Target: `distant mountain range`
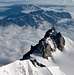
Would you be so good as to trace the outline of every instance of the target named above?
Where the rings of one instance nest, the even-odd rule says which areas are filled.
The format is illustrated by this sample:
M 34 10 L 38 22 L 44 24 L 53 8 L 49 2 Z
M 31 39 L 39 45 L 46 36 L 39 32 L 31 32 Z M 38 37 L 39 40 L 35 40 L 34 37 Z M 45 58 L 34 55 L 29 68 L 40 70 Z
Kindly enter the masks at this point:
M 43 21 L 48 21 L 46 22 L 56 25 L 54 24 L 58 24 L 56 23 L 62 19 L 72 19 L 71 14 L 65 11 L 58 10 L 60 11 L 56 10 L 48 10 L 46 11 L 39 7 L 31 4 L 27 5 L 29 4 L 25 5 L 23 5 L 19 4 L 21 5 L 16 5 L 8 6 L 9 9 L 5 11 L 1 12 L 0 11 L 0 16 L 6 16 L 4 18 L 0 20 L 0 25 L 3 26 L 7 26 L 11 24 L 15 24 L 21 26 L 25 26 L 23 25 L 28 26 L 30 26 L 28 25 L 38 27 L 38 25 L 43 23 Z

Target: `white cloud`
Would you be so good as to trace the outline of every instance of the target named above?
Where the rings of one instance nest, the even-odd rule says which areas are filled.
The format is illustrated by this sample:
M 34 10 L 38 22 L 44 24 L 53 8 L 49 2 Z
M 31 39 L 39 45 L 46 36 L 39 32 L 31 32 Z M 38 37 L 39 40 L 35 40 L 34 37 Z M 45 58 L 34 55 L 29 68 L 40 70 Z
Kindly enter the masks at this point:
M 65 5 L 73 5 L 74 3 L 72 0 L 25 0 L 29 3 L 33 3 L 40 4 L 55 4 L 62 5 L 60 4 Z
M 3 28 L 0 27 L 0 64 L 5 64 L 11 62 L 9 61 L 13 61 L 17 59 L 20 59 L 21 56 L 23 56 L 23 54 L 30 50 L 31 45 L 35 45 L 43 36 L 45 31 L 41 30 L 40 28 L 36 30 L 35 28 L 29 27 L 20 27 L 15 25 L 11 25 L 5 28 L 1 27 Z
M 19 3 L 17 2 L 21 3 L 18 1 L 22 1 L 20 2 L 24 3 L 22 2 L 27 3 L 40 4 L 55 4 L 62 5 L 60 4 L 65 5 L 74 5 L 74 1 L 73 0 L 3 0 L 5 1 L 1 0 L 0 1 L 1 2 L 9 2 L 13 1 Z

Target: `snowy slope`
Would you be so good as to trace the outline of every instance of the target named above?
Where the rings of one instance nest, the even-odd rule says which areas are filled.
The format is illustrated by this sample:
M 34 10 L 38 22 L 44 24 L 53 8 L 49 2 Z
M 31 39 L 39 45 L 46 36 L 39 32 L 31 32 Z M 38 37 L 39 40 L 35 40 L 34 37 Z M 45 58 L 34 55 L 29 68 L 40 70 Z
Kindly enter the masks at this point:
M 44 59 L 40 57 L 37 57 L 39 62 L 40 62 L 45 65 L 47 66 L 43 68 L 42 68 L 38 66 L 36 67 L 35 68 L 29 60 L 26 60 L 22 61 L 18 60 L 12 63 L 2 67 L 0 67 L 0 75 L 74 75 L 74 70 L 73 72 L 74 68 L 74 48 L 73 50 L 74 46 L 74 42 L 68 38 L 65 37 L 65 39 L 66 43 L 65 48 L 63 53 L 59 52 L 59 50 L 58 50 L 54 53 L 53 54 L 54 60 L 52 61 L 49 57 L 49 60 Z
M 50 65 L 48 67 L 41 68 L 41 67 L 35 67 L 32 64 L 29 60 L 25 60 L 25 61 L 17 61 L 13 63 L 3 67 L 4 67 L 0 68 L 0 75 L 57 75 L 58 74 L 58 75 L 66 75 L 64 73 L 60 71 L 60 70 L 58 66 L 52 65 L 52 63 L 50 63 Z M 45 62 L 48 62 L 48 61 L 45 61 Z M 44 60 L 43 60 L 44 61 Z

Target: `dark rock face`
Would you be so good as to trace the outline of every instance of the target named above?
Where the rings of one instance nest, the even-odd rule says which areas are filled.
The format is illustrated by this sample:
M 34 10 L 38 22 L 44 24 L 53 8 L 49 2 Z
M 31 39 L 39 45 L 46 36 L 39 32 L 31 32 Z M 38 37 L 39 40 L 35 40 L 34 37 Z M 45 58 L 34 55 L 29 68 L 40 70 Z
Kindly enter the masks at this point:
M 19 60 L 31 59 L 30 58 L 30 53 L 31 55 L 34 51 L 32 44 L 31 46 L 31 50 L 25 54 L 24 54 L 22 59 Z
M 55 41 L 58 49 L 61 51 L 63 51 L 65 43 L 65 39 L 64 38 L 61 34 L 60 32 L 58 33 L 57 34 L 55 38 Z
M 53 28 L 48 30 L 45 35 L 44 37 L 46 38 L 50 36 L 53 41 L 53 43 L 54 41 L 58 49 L 62 51 L 64 48 L 65 43 L 65 39 L 64 38 L 60 32 L 57 33 L 57 32 L 54 27 Z
M 26 53 L 21 60 L 30 59 L 30 54 L 34 54 L 39 56 L 43 56 L 43 52 L 45 52 L 43 51 L 44 50 L 44 46 L 46 46 L 46 44 L 44 38 L 39 41 L 39 43 L 34 46 L 31 46 L 31 48 L 29 52 Z M 42 44 L 42 43 L 44 43 Z M 43 45 L 44 44 L 44 45 Z
M 56 31 L 54 27 L 53 28 L 48 30 L 45 35 L 44 38 L 43 37 L 40 41 L 39 39 L 39 43 L 34 46 L 31 46 L 31 50 L 27 53 L 24 55 L 22 60 L 29 59 L 30 59 L 30 54 L 34 54 L 38 56 L 44 57 L 44 58 L 48 59 L 48 57 L 52 57 L 52 52 L 57 50 L 56 49 L 57 48 L 61 51 L 63 51 L 65 44 L 65 40 L 63 36 L 62 36 L 60 32 L 58 34 Z M 49 38 L 50 37 L 53 42 L 55 42 L 54 46 L 56 43 L 56 45 L 55 50 L 52 49 L 50 44 L 46 43 L 46 39 Z M 52 34 L 51 35 L 51 33 L 52 33 Z

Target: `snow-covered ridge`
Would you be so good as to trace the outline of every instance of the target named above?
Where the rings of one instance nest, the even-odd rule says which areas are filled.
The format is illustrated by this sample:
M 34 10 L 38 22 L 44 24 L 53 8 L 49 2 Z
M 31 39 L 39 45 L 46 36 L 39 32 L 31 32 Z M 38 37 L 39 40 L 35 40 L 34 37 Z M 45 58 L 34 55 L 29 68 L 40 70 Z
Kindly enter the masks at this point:
M 4 66 L 0 68 L 0 75 L 65 75 L 60 69 L 59 67 L 48 61 L 44 59 L 42 59 L 42 62 L 46 63 L 46 66 L 47 67 L 40 68 L 42 67 L 37 66 L 39 67 L 36 67 L 32 64 L 30 60 L 19 61 L 19 60 L 15 62 L 8 65 Z M 49 66 L 47 66 L 47 64 L 49 64 Z M 48 62 L 49 62 L 50 63 L 48 63 Z
M 46 67 L 42 67 L 44 68 L 37 66 L 36 67 L 29 61 L 31 60 L 26 60 L 22 61 L 18 60 L 12 63 L 2 67 L 0 67 L 0 75 L 73 75 L 74 73 L 73 69 L 74 71 L 74 57 L 73 59 L 74 55 L 74 42 L 68 38 L 64 37 L 66 42 L 65 48 L 63 53 L 61 53 L 58 49 L 54 54 L 53 52 L 54 61 L 53 59 L 52 61 L 50 57 L 49 60 L 43 59 L 42 57 L 38 57 L 39 62 L 40 62 L 45 65 L 46 65 Z

